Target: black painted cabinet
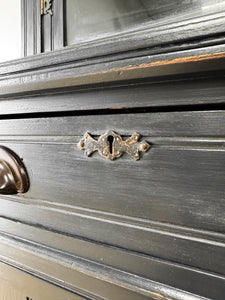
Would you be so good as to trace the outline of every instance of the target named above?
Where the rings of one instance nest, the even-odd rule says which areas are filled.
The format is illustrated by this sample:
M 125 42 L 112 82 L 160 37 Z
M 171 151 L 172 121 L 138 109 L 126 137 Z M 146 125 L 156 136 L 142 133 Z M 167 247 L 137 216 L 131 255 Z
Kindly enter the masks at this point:
M 3 183 L 3 170 L 18 188 L 16 171 L 6 156 L 0 158 L 0 204 L 0 290 L 6 300 L 85 299 L 130 300 L 147 299 L 223 299 L 225 294 L 225 253 L 224 249 L 225 207 L 225 162 L 224 157 L 225 107 L 224 66 L 225 58 L 223 24 L 224 1 L 157 1 L 104 1 L 42 1 L 24 1 L 23 2 L 24 21 L 24 59 L 0 64 L 0 145 L 13 152 L 29 177 L 29 190 L 21 193 L 7 193 Z M 100 9 L 107 9 L 107 13 L 100 19 Z M 27 31 L 30 23 L 33 27 Z

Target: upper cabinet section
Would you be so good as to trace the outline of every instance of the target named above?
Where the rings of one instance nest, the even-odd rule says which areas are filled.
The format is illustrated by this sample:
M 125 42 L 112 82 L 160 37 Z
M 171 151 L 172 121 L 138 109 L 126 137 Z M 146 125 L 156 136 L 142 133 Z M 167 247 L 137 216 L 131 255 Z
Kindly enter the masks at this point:
M 224 35 L 224 24 L 225 0 L 123 0 L 22 0 L 22 16 L 24 44 L 23 55 L 25 56 L 62 49 L 66 49 L 67 46 L 80 50 L 83 55 L 82 46 L 89 49 L 90 58 L 96 50 L 101 56 L 104 49 L 104 55 L 124 52 L 142 49 L 148 49 L 165 45 L 168 47 L 167 52 L 169 52 L 171 45 L 184 44 L 192 49 L 191 43 L 197 43 L 200 45 L 199 41 L 213 39 L 210 43 L 215 44 L 223 43 Z M 156 49 L 153 53 L 157 53 Z
M 225 1 L 221 0 L 156 0 L 98 0 L 65 0 L 65 7 L 66 30 L 65 43 L 67 45 L 72 45 L 94 40 L 119 34 L 126 33 L 138 30 L 142 30 L 149 29 L 153 31 L 159 29 L 159 26 L 174 25 L 178 22 L 206 16 L 210 14 L 219 12 L 225 9 Z M 151 44 L 151 40 L 149 40 L 149 44 Z
M 1 41 L 0 62 L 50 51 L 70 48 L 77 49 L 76 54 L 80 51 L 84 55 L 83 48 L 89 49 L 88 57 L 118 53 L 142 49 L 152 49 L 166 45 L 168 53 L 172 45 L 185 44 L 192 48 L 191 43 L 198 43 L 206 39 L 211 39 L 211 45 L 224 43 L 224 24 L 225 0 L 117 0 L 11 0 L 2 2 L 0 13 L 0 35 Z M 157 50 L 153 49 L 156 54 Z M 152 54 L 151 50 L 148 54 Z
M 8 1 L 1 1 L 0 18 L 0 38 L 1 42 L 0 53 L 0 62 L 2 62 L 22 57 L 21 56 L 21 4 L 20 0 L 12 0 Z
M 131 80 L 151 78 L 170 76 L 177 76 L 184 73 L 189 74 L 206 72 L 224 68 L 225 53 L 224 49 L 225 41 L 224 27 L 225 23 L 225 0 L 12 0 L 3 2 L 0 13 L 0 34 L 1 38 L 0 61 L 0 95 L 23 92 L 47 89 L 87 85 L 106 82 L 117 82 Z M 13 62 L 8 60 L 20 57 L 22 47 L 22 59 Z

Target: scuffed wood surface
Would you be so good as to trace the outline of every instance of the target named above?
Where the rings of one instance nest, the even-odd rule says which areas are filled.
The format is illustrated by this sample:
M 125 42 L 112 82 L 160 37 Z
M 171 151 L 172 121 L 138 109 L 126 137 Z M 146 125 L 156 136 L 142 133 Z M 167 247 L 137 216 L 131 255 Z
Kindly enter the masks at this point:
M 71 293 L 37 278 L 3 263 L 0 261 L 0 294 L 1 300 L 63 300 L 81 300 L 86 298 L 75 295 Z

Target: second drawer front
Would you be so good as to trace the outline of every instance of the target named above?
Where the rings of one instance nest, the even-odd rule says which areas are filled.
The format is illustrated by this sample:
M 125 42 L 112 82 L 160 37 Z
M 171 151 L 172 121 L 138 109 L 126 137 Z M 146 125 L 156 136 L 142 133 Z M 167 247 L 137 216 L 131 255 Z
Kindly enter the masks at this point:
M 212 112 L 182 112 L 176 113 L 107 115 L 15 120 L 4 120 L 0 122 L 1 144 L 11 149 L 21 157 L 27 169 L 30 180 L 30 189 L 26 194 L 11 197 L 15 200 L 11 205 L 24 204 L 23 213 L 4 204 L 10 197 L 4 196 L 2 200 L 3 214 L 8 217 L 37 224 L 75 235 L 172 260 L 223 272 L 224 268 L 219 260 L 223 255 L 222 249 L 210 243 L 199 243 L 198 237 L 210 239 L 217 231 L 219 240 L 225 224 L 224 211 L 225 196 L 224 189 L 224 171 L 225 167 L 223 134 L 225 130 L 225 112 Z M 83 135 L 87 131 L 97 137 L 110 130 L 114 130 L 125 139 L 138 131 L 142 136 L 141 140 L 146 140 L 152 146 L 137 162 L 126 154 L 114 161 L 105 160 L 97 152 L 88 158 L 77 145 Z M 217 253 L 218 262 L 211 266 L 207 259 L 202 261 L 193 258 L 192 249 L 186 248 L 191 242 L 194 248 L 197 242 L 199 256 L 212 250 Z M 193 238 L 187 238 L 191 233 Z

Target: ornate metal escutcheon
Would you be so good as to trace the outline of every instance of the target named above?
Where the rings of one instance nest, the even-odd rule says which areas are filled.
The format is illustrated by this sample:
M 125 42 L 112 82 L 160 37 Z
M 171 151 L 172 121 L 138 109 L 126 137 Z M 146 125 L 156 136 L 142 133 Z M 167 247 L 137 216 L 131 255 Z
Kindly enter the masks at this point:
M 140 160 L 140 152 L 146 152 L 151 146 L 145 141 L 138 142 L 141 134 L 134 132 L 131 137 L 125 140 L 124 141 L 120 135 L 113 131 L 110 131 L 100 136 L 96 141 L 89 133 L 85 133 L 83 138 L 79 141 L 79 147 L 83 150 L 85 150 L 85 155 L 89 156 L 96 151 L 103 157 L 110 160 L 114 160 L 122 156 L 125 152 L 127 153 L 136 160 Z

